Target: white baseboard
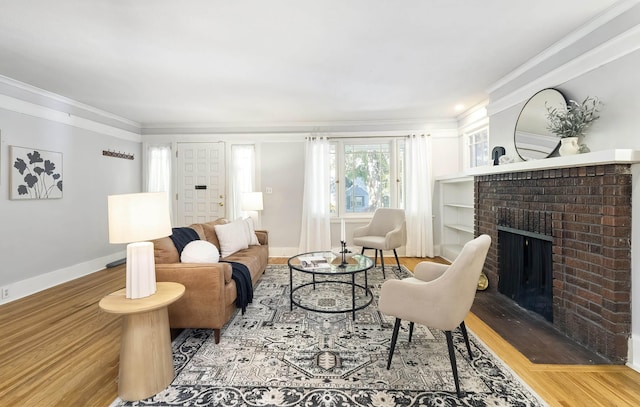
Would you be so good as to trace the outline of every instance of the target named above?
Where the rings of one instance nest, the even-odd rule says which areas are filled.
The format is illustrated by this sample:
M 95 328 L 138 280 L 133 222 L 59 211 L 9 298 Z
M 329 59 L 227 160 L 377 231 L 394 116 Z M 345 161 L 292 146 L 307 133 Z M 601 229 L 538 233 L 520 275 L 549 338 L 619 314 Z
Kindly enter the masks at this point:
M 125 257 L 126 253 L 123 251 L 117 253 L 74 265 L 69 267 L 42 274 L 37 276 L 2 286 L 2 290 L 8 290 L 9 295 L 0 300 L 0 305 L 14 301 L 58 285 L 98 271 L 104 269 L 106 264 L 110 262 Z
M 626 365 L 635 370 L 640 372 L 640 335 L 632 335 L 628 341 L 628 354 L 627 361 Z
M 291 257 L 300 254 L 300 251 L 298 247 L 275 247 L 269 246 L 269 257 Z M 348 244 L 347 248 L 356 253 L 360 253 L 362 248 L 359 246 L 349 246 Z M 405 249 L 406 248 L 402 247 L 397 250 L 398 257 L 405 257 Z M 331 250 L 335 253 L 339 252 L 340 248 L 334 246 Z M 389 251 L 385 253 L 385 257 L 393 256 L 393 252 Z M 365 251 L 365 255 L 370 254 L 373 256 L 374 253 L 373 250 Z
M 269 249 L 269 257 L 291 257 L 296 255 L 300 252 L 298 247 L 276 247 L 270 246 Z

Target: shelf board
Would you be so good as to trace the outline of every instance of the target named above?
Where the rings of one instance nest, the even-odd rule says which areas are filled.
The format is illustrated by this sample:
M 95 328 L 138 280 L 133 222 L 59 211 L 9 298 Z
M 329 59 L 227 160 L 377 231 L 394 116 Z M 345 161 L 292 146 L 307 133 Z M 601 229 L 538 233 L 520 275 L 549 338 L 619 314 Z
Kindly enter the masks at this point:
M 474 181 L 473 177 L 468 175 L 468 174 L 463 175 L 457 174 L 458 175 L 454 175 L 442 176 L 436 177 L 436 181 L 438 181 L 442 183 L 451 183 L 468 182 L 472 182 Z
M 573 168 L 583 166 L 588 166 L 610 164 L 632 164 L 640 162 L 640 150 L 622 149 L 613 149 L 572 155 L 559 157 L 555 157 L 537 160 L 521 161 L 495 166 L 486 166 L 470 168 L 466 174 L 476 176 L 516 172 L 541 170 L 548 169 Z
M 460 224 L 445 224 L 442 226 L 452 229 L 458 230 L 464 232 L 473 234 L 474 230 L 472 226 Z
M 442 206 L 459 208 L 468 209 L 474 209 L 474 207 L 473 205 L 457 203 L 446 203 Z
M 445 244 L 447 245 L 442 245 L 441 250 L 441 256 L 450 262 L 453 262 L 457 256 L 458 256 L 461 251 L 463 247 L 463 245 L 459 244 Z

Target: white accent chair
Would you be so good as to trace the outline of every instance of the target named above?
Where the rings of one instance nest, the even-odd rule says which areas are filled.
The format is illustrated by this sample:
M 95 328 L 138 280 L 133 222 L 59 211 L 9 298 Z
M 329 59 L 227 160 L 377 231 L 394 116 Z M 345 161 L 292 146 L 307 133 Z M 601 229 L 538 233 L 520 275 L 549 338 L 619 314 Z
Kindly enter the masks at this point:
M 396 318 L 388 358 L 387 369 L 390 369 L 401 320 L 410 321 L 409 342 L 412 336 L 414 323 L 420 324 L 445 331 L 457 395 L 461 395 L 451 330 L 459 326 L 465 340 L 470 359 L 473 358 L 464 321 L 473 303 L 479 280 L 491 242 L 490 236 L 482 235 L 465 244 L 458 256 L 450 266 L 431 262 L 421 262 L 415 267 L 414 276 L 406 279 L 385 281 L 382 286 L 379 298 L 379 309 L 381 313 Z
M 375 254 L 374 265 L 377 265 L 377 256 L 379 251 L 380 253 L 383 275 L 386 279 L 384 264 L 383 250 L 393 250 L 398 267 L 400 267 L 396 249 L 406 244 L 406 232 L 405 211 L 402 209 L 378 208 L 374 213 L 373 217 L 368 225 L 354 229 L 353 236 L 353 244 L 357 246 L 362 246 L 361 254 L 364 254 L 365 249 L 375 249 Z

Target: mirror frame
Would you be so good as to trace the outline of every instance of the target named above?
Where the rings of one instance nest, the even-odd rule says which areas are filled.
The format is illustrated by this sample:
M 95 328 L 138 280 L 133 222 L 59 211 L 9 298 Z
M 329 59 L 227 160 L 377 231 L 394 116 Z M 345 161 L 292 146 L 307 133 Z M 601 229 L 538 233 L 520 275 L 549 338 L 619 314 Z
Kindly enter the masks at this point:
M 546 88 L 539 91 L 529 98 L 518 115 L 514 130 L 514 147 L 519 157 L 524 161 L 547 158 L 553 155 L 558 149 L 560 145 L 560 138 L 547 129 L 546 108 L 547 103 L 550 102 L 561 107 L 566 107 L 567 100 L 563 93 L 554 88 Z M 525 154 L 526 150 L 530 154 Z

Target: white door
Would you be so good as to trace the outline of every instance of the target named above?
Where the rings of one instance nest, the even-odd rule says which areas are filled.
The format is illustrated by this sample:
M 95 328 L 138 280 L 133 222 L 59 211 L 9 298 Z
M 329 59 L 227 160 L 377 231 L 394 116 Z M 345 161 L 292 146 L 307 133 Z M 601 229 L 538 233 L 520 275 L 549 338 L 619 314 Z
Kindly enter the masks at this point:
M 177 221 L 176 226 L 187 226 L 194 223 L 203 223 L 225 216 L 225 163 L 224 156 L 225 148 L 223 142 L 217 143 L 178 143 L 177 156 Z

